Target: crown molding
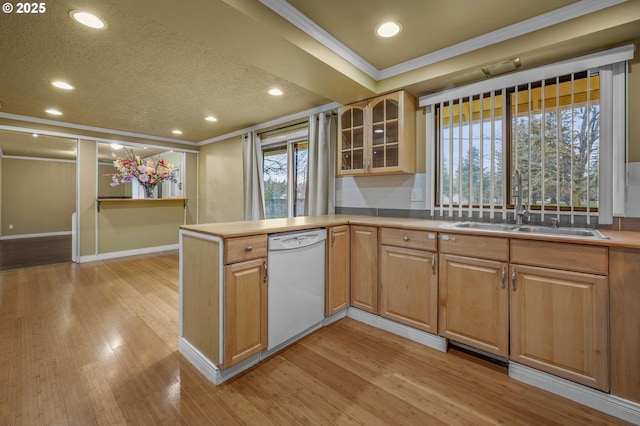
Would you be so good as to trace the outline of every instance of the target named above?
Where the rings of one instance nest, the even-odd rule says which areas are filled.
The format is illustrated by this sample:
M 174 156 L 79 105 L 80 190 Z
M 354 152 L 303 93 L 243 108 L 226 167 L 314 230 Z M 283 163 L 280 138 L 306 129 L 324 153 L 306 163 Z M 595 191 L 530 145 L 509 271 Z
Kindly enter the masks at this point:
M 381 70 L 376 68 L 284 0 L 259 0 L 263 4 L 354 66 L 377 81 L 392 77 L 467 53 L 520 36 L 626 2 L 629 0 L 582 0 L 569 5 L 462 42 L 398 64 Z
M 197 144 L 201 146 L 229 139 L 233 137 L 240 136 L 250 132 L 259 130 L 282 124 L 298 119 L 307 117 L 312 114 L 320 113 L 339 108 L 341 104 L 334 102 L 322 106 L 286 116 L 263 123 L 219 136 L 201 141 Z
M 179 144 L 193 146 L 197 146 L 196 142 L 185 141 L 177 139 L 145 134 L 117 130 L 60 121 L 8 113 L 0 113 L 0 118 L 5 118 L 13 120 L 17 120 L 26 122 L 42 124 L 87 131 L 98 132 L 120 136 L 131 137 Z M 85 136 L 76 135 L 84 138 L 93 139 L 103 139 L 84 135 Z M 44 133 L 41 130 L 36 130 L 40 133 Z
M 378 80 L 379 70 L 326 31 L 286 1 L 282 0 L 258 0 L 263 4 L 326 47 L 341 57 L 372 78 Z

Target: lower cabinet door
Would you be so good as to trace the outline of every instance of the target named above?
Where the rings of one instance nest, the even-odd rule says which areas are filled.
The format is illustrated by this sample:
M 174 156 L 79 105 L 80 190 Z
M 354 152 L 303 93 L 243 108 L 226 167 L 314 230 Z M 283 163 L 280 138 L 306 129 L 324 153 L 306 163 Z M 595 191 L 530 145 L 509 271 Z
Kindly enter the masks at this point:
M 608 348 L 608 327 L 607 278 L 603 276 L 518 265 L 511 265 L 511 351 L 510 358 L 514 361 L 604 391 L 609 391 Z
M 329 316 L 341 310 L 346 309 L 349 305 L 350 267 L 350 238 L 349 225 L 343 225 L 329 228 L 329 240 L 327 246 L 327 260 L 325 314 Z
M 351 250 L 350 269 L 351 274 L 350 281 L 350 304 L 354 307 L 374 314 L 378 314 L 378 250 L 377 227 L 352 225 L 350 233 Z
M 437 333 L 438 301 L 437 260 L 437 253 L 422 250 L 410 249 L 392 246 L 381 245 L 381 316 L 432 333 Z
M 440 311 L 439 334 L 448 339 L 506 358 L 509 350 L 509 297 L 507 263 L 446 254 L 440 254 L 439 285 Z
M 267 345 L 267 324 L 266 273 L 265 269 L 266 259 L 262 258 L 228 265 L 225 266 L 224 299 L 224 345 L 223 368 L 227 368 L 265 349 Z

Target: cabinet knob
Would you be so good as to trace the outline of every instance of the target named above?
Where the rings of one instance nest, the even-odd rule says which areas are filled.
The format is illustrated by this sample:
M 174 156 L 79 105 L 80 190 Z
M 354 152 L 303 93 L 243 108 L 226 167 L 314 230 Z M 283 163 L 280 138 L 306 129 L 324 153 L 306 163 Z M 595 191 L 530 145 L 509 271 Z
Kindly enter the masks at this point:
M 405 242 L 409 241 L 409 237 L 405 235 L 404 237 L 403 235 L 403 239 Z
M 253 250 L 253 246 L 249 245 L 250 246 L 247 246 L 245 250 L 248 252 L 252 251 Z

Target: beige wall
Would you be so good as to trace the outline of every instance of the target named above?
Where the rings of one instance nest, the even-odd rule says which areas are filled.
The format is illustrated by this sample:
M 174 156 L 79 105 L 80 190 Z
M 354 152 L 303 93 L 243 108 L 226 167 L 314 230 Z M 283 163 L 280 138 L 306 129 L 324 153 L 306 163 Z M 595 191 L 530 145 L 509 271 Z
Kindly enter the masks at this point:
M 81 140 L 78 143 L 78 155 L 77 159 L 78 163 L 80 180 L 79 181 L 79 199 L 78 203 L 79 209 L 78 214 L 80 238 L 79 241 L 79 252 L 80 256 L 87 256 L 95 254 L 96 234 L 96 222 L 95 218 L 96 206 L 95 202 L 97 189 L 97 146 L 95 141 Z
M 199 169 L 199 155 L 192 153 L 186 153 L 185 156 L 186 171 L 183 175 L 185 176 L 185 181 L 183 184 L 184 196 L 187 200 L 187 205 L 185 213 L 185 224 L 194 224 L 198 223 L 198 203 L 199 205 L 198 193 L 199 181 L 198 183 Z
M 199 223 L 206 223 L 243 220 L 243 173 L 241 136 L 218 142 L 201 147 L 199 163 Z
M 76 206 L 76 164 L 72 162 L 44 161 L 39 160 L 4 158 L 2 166 L 2 218 L 5 225 L 2 229 L 1 235 L 5 236 L 59 232 L 71 232 L 71 216 Z M 13 224 L 13 230 L 8 230 L 9 224 Z
M 2 236 L 2 228 L 3 230 L 2 223 L 2 179 L 2 164 L 3 160 L 1 155 L 0 157 L 0 236 Z
M 640 121 L 638 118 L 640 115 L 640 54 L 636 53 L 636 58 L 632 61 L 629 62 L 629 73 L 628 77 L 629 81 L 629 96 L 628 101 L 629 109 L 628 113 L 629 121 L 629 162 L 640 162 Z
M 184 209 L 183 200 L 177 199 L 154 199 L 150 200 L 141 199 L 137 200 L 103 200 L 98 215 L 98 254 L 178 244 L 179 227 L 184 224 Z
M 112 164 L 98 164 L 98 197 L 131 197 L 131 185 L 129 184 L 125 185 L 121 184 L 115 187 L 111 187 L 112 178 L 108 175 L 118 172 Z

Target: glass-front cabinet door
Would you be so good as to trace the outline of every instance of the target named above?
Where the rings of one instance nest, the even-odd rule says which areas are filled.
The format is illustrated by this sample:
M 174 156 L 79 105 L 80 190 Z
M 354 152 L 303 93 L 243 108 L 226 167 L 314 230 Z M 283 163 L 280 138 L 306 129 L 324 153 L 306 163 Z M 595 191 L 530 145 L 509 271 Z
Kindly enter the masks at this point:
M 399 141 L 398 134 L 399 118 L 398 114 L 399 108 L 399 103 L 397 99 L 382 99 L 372 104 L 372 161 L 371 165 L 372 169 L 381 169 L 394 167 L 398 167 L 399 162 L 398 155 L 398 149 Z
M 404 91 L 400 91 L 372 99 L 366 102 L 344 106 L 340 111 L 340 139 L 338 156 L 340 163 L 338 170 L 338 176 L 369 174 L 413 173 L 415 169 L 415 120 L 416 108 L 415 99 Z
M 365 104 L 360 104 L 343 107 L 340 112 L 340 132 L 339 155 L 340 166 L 339 169 L 340 174 L 345 174 L 362 173 L 365 169 L 365 156 L 364 152 L 365 146 Z

